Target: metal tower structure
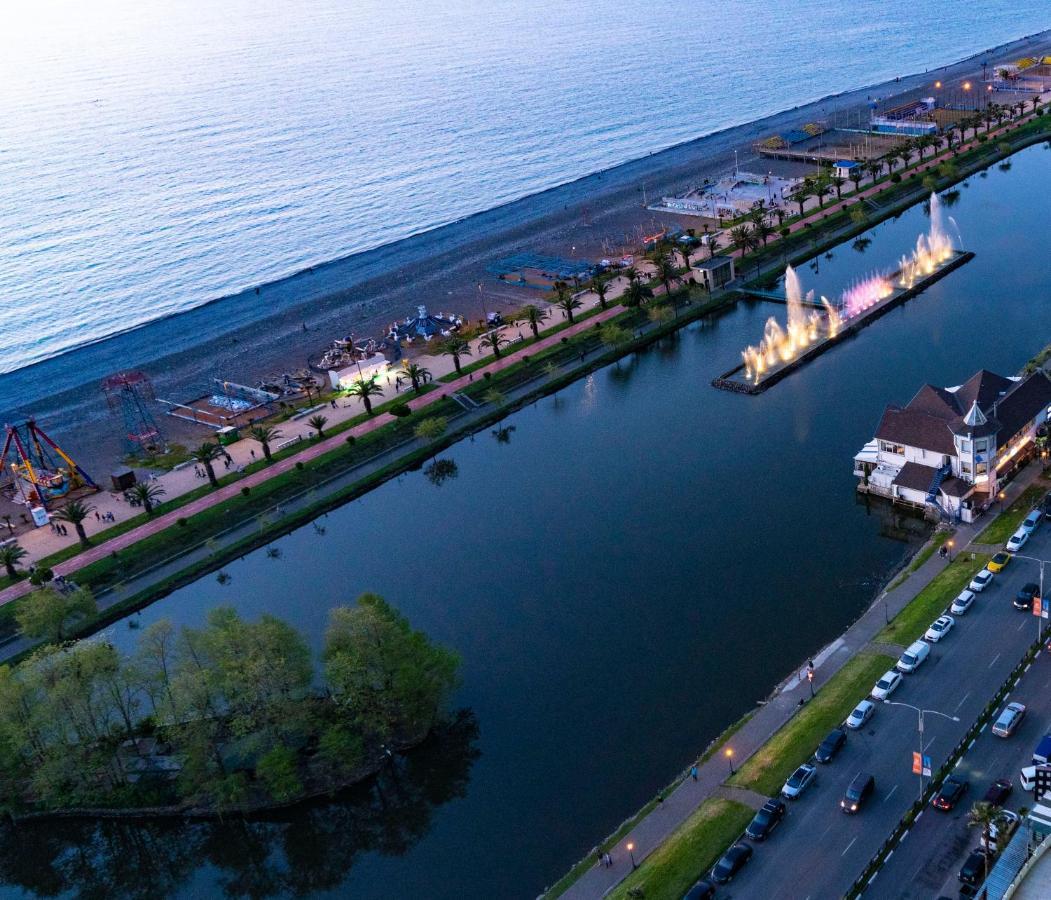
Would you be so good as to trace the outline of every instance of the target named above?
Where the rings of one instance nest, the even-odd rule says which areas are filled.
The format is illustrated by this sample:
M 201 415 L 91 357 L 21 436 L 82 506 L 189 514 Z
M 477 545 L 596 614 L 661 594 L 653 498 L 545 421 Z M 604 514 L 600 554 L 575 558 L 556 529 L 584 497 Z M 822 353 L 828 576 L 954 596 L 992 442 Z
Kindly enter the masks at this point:
M 148 406 L 149 402 L 155 399 L 152 384 L 144 373 L 137 371 L 127 371 L 106 377 L 101 383 L 111 412 L 121 415 L 123 426 L 123 436 L 125 447 L 132 454 L 151 455 L 164 449 L 164 438 Z
M 80 488 L 99 489 L 93 479 L 36 424 L 31 418 L 21 425 L 5 425 L 6 437 L 0 457 L 0 472 L 11 475 L 15 497 L 28 505 L 49 508 L 53 502 Z

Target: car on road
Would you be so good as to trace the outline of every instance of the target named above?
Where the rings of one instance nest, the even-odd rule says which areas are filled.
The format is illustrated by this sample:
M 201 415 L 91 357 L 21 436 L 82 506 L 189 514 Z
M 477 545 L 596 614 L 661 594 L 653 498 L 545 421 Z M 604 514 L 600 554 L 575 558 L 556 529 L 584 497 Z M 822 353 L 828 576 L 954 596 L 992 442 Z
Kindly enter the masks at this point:
M 1015 812 L 1008 810 L 1000 810 L 998 816 L 988 827 L 988 832 L 981 835 L 978 847 L 993 851 L 998 848 L 1006 845 L 1006 839 L 1012 835 L 1020 823 L 1020 816 Z
M 900 672 L 904 674 L 909 674 L 913 672 L 926 660 L 930 653 L 931 645 L 923 640 L 918 640 L 909 646 L 896 663 L 895 668 Z
M 821 743 L 815 752 L 814 757 L 817 762 L 824 764 L 830 763 L 846 743 L 847 736 L 846 731 L 841 728 L 838 728 L 831 731 Z
M 950 775 L 943 783 L 941 788 L 933 801 L 933 806 L 937 809 L 943 811 L 951 811 L 957 805 L 969 788 L 969 782 L 956 776 Z
M 987 870 L 992 868 L 996 856 L 980 848 L 976 848 L 968 857 L 958 873 L 958 879 L 965 884 L 976 886 L 980 885 L 985 878 Z
M 1020 551 L 1029 539 L 1029 532 L 1023 528 L 1019 528 L 1006 542 L 1005 549 L 1012 553 Z
M 817 769 L 813 764 L 805 763 L 798 767 L 785 783 L 781 790 L 781 796 L 787 799 L 796 800 L 817 778 Z
M 1027 610 L 1031 608 L 1034 598 L 1039 595 L 1039 585 L 1035 583 L 1026 583 L 1017 593 L 1013 601 L 1014 607 L 1019 610 Z
M 852 814 L 858 812 L 866 799 L 875 791 L 875 779 L 871 774 L 859 772 L 849 786 L 840 803 L 842 811 L 848 814 Z
M 873 716 L 876 708 L 874 703 L 869 700 L 863 700 L 857 704 L 848 717 L 845 723 L 847 727 L 856 730 L 862 728 Z
M 715 888 L 708 880 L 702 880 L 694 884 L 684 896 L 682 900 L 709 900 L 715 896 Z
M 1009 563 L 1012 557 L 1009 553 L 1002 551 L 997 553 L 991 558 L 986 567 L 990 572 L 997 573 L 1003 570 Z
M 1026 517 L 1023 521 L 1020 527 L 1024 529 L 1030 534 L 1038 528 L 1043 518 L 1044 512 L 1039 509 L 1033 509 Z
M 983 801 L 994 806 L 1002 806 L 1006 801 L 1012 791 L 1012 783 L 1007 779 L 998 779 L 990 785 L 983 797 Z
M 965 589 L 954 600 L 950 607 L 950 612 L 955 615 L 961 615 L 966 613 L 972 606 L 976 598 L 975 592 L 969 589 Z
M 873 699 L 880 700 L 886 700 L 893 691 L 900 685 L 903 680 L 903 676 L 895 670 L 888 670 L 877 682 L 871 690 L 870 695 Z
M 1048 492 L 1043 501 L 1042 506 L 1044 514 L 1047 518 L 1051 518 L 1051 492 Z
M 978 593 L 982 592 L 993 580 L 994 576 L 993 572 L 987 568 L 984 568 L 975 575 L 968 586 L 969 590 Z
M 942 615 L 928 628 L 924 635 L 924 640 L 932 643 L 936 643 L 949 633 L 955 624 L 955 620 L 952 616 L 946 615 Z
M 1003 710 L 992 727 L 992 734 L 1005 738 L 1010 737 L 1018 727 L 1026 715 L 1026 705 L 1016 702 L 1010 702 Z
M 756 814 L 746 829 L 745 836 L 751 840 L 764 841 L 782 821 L 787 810 L 785 803 L 778 799 L 769 799 Z
M 728 884 L 750 859 L 753 853 L 753 848 L 747 843 L 739 842 L 732 846 L 712 869 L 711 878 L 716 884 Z

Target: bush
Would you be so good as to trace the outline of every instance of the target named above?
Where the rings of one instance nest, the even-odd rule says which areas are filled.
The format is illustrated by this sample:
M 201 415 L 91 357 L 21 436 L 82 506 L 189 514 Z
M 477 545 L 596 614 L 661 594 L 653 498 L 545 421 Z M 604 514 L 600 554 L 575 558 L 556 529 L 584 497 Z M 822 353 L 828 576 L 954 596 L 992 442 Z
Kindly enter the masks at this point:
M 298 460 L 295 464 L 295 468 L 299 471 L 303 471 L 305 467 L 303 462 Z
M 356 442 L 356 438 L 352 433 L 346 436 L 345 440 L 348 445 L 352 445 Z
M 398 404 L 392 407 L 388 412 L 393 416 L 401 418 L 411 415 L 411 409 L 404 403 L 402 404 Z
M 181 527 L 187 527 L 188 521 L 185 517 L 181 517 L 177 519 L 176 524 Z
M 901 174 L 895 171 L 890 177 L 891 182 L 897 184 L 901 182 L 902 180 Z
M 241 487 L 241 494 L 246 497 L 250 495 L 251 489 L 248 485 Z
M 486 381 L 491 380 L 492 376 L 492 372 L 488 371 L 487 371 L 483 373 L 483 377 Z
M 788 226 L 784 226 L 780 229 L 780 233 L 783 238 L 787 238 L 790 234 L 790 229 Z

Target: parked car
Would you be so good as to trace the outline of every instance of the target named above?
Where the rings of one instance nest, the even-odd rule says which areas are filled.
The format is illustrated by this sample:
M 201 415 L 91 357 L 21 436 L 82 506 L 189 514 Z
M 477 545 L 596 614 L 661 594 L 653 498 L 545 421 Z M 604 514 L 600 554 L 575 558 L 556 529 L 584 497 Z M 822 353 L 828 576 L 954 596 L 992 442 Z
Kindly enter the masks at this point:
M 843 812 L 850 814 L 858 812 L 866 799 L 875 791 L 875 778 L 869 773 L 858 773 L 850 785 L 841 801 L 840 805 Z
M 912 673 L 926 660 L 930 653 L 931 646 L 925 640 L 919 640 L 910 645 L 895 664 L 895 668 L 900 672 L 904 674 L 908 674 Z
M 987 833 L 983 832 L 979 841 L 979 848 L 995 851 L 1006 845 L 1006 840 L 1014 833 L 1020 822 L 1020 816 L 1015 812 L 1008 810 L 1000 810 L 996 820 L 989 825 Z
M 936 643 L 949 633 L 955 624 L 955 619 L 948 615 L 942 615 L 932 623 L 925 633 L 924 640 L 932 643 Z
M 711 880 L 718 884 L 728 884 L 740 870 L 750 859 L 753 853 L 753 848 L 749 844 L 741 842 L 730 847 L 711 871 Z
M 993 581 L 994 573 L 987 568 L 978 571 L 969 584 L 968 589 L 976 593 L 980 593 Z
M 1010 737 L 1015 731 L 1026 715 L 1026 705 L 1016 702 L 1010 702 L 1003 710 L 992 727 L 992 734 L 1005 738 Z
M 969 782 L 951 774 L 943 783 L 941 788 L 933 801 L 933 805 L 936 809 L 944 811 L 951 811 L 962 798 L 968 789 Z
M 873 717 L 875 710 L 875 704 L 868 700 L 862 700 L 857 705 L 848 717 L 845 723 L 847 727 L 856 730 L 861 728 Z
M 987 868 L 991 870 L 995 856 L 980 848 L 976 848 L 968 857 L 958 874 L 958 878 L 961 882 L 977 887 L 985 879 Z
M 1029 536 L 1029 532 L 1021 527 L 1006 541 L 1005 549 L 1012 553 L 1020 551 L 1024 546 L 1028 540 Z
M 993 573 L 997 573 L 1003 570 L 1009 563 L 1012 557 L 1009 553 L 1002 551 L 994 555 L 987 564 L 986 568 Z
M 821 743 L 815 752 L 814 757 L 817 762 L 825 764 L 830 763 L 846 743 L 847 736 L 845 730 L 838 728 L 830 732 Z
M 990 785 L 983 798 L 983 801 L 995 806 L 1002 806 L 1012 791 L 1012 785 L 1010 781 L 1006 779 L 998 779 Z
M 752 840 L 759 841 L 765 840 L 781 822 L 787 810 L 785 803 L 777 799 L 769 799 L 756 814 L 746 829 L 745 836 Z
M 903 676 L 895 670 L 888 670 L 877 682 L 871 690 L 870 695 L 873 699 L 880 700 L 886 700 L 893 691 L 899 686 L 903 679 Z
M 1017 593 L 1013 601 L 1014 607 L 1019 610 L 1027 610 L 1031 608 L 1034 598 L 1039 595 L 1039 585 L 1035 583 L 1026 583 Z
M 694 884 L 684 896 L 682 900 L 709 900 L 715 896 L 715 888 L 708 880 L 702 880 Z
M 1048 492 L 1043 501 L 1042 506 L 1044 513 L 1045 517 L 1051 518 L 1051 492 Z
M 1037 529 L 1041 522 L 1044 514 L 1042 510 L 1038 509 L 1033 509 L 1026 517 L 1023 521 L 1021 527 L 1031 534 Z
M 813 764 L 806 763 L 798 767 L 781 789 L 781 795 L 787 799 L 795 800 L 816 780 L 817 770 Z
M 956 598 L 950 606 L 950 612 L 955 615 L 961 615 L 966 613 L 972 606 L 976 598 L 975 592 L 966 588 Z

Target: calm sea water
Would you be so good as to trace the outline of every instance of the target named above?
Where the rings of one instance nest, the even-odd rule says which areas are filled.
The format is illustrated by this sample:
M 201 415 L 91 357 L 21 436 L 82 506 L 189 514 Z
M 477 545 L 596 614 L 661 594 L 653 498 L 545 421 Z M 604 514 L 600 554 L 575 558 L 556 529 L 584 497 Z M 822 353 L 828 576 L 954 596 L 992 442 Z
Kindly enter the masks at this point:
M 292 6 L 273 0 L 159 2 L 39 0 L 32 4 L 4 4 L 5 36 L 0 62 L 0 374 L 120 331 L 332 258 L 377 246 L 660 148 L 833 92 L 931 66 L 1051 25 L 1048 8 L 999 0 L 945 10 L 936 0 L 859 0 L 844 21 L 842 4 L 828 0 L 701 0 L 688 8 L 664 1 L 620 3 L 482 0 L 412 3 L 401 0 L 305 0 Z

